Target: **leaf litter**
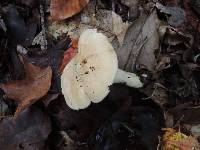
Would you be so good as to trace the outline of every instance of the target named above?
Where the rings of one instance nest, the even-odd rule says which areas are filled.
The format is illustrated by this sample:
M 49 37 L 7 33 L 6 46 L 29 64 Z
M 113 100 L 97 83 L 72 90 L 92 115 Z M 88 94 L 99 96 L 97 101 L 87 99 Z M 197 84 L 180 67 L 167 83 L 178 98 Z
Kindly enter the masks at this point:
M 200 84 L 199 79 L 200 45 L 198 0 L 186 1 L 175 0 L 161 1 L 115 0 L 78 0 L 74 1 L 66 0 L 32 1 L 17 0 L 13 1 L 0 1 L 0 14 L 1 18 L 0 29 L 0 79 L 1 83 L 0 102 L 0 133 L 1 137 L 0 148 L 5 149 L 81 149 L 92 149 L 96 150 L 100 149 L 119 150 L 125 149 L 138 150 L 165 149 L 176 150 L 183 149 L 188 150 L 194 148 L 199 149 L 199 98 Z M 143 88 L 139 89 L 130 88 L 122 84 L 115 84 L 109 87 L 110 92 L 101 103 L 93 104 L 86 109 L 77 111 L 71 109 L 67 106 L 60 87 L 60 77 L 64 68 L 73 58 L 77 53 L 79 38 L 83 31 L 94 28 L 108 37 L 109 42 L 111 42 L 117 54 L 119 68 L 136 73 L 144 84 Z M 19 54 L 24 55 L 22 60 Z M 12 117 L 13 113 L 16 118 Z M 166 127 L 170 127 L 162 131 Z
M 51 85 L 52 69 L 49 67 L 43 69 L 39 67 L 35 66 L 30 63 L 27 62 L 27 60 L 23 59 L 24 68 L 25 68 L 26 75 L 25 79 L 11 82 L 10 83 L 2 84 L 1 83 L 0 87 L 4 92 L 7 97 L 11 99 L 15 100 L 19 102 L 19 105 L 15 113 L 15 117 L 16 117 L 25 109 L 45 95 L 48 91 Z

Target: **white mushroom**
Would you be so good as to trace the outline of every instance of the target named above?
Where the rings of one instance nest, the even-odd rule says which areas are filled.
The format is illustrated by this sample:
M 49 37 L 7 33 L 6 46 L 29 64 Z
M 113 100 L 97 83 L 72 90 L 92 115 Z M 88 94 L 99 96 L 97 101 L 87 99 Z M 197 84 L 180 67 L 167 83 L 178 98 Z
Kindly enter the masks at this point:
M 97 103 L 101 101 L 106 97 L 109 92 L 109 86 L 115 83 L 124 83 L 129 86 L 137 88 L 142 87 L 142 84 L 138 77 L 134 73 L 126 72 L 118 68 L 118 63 L 117 56 L 114 49 L 108 40 L 106 36 L 101 33 L 97 33 L 96 29 L 88 29 L 82 33 L 79 39 L 78 46 L 78 53 L 66 66 L 63 71 L 61 78 L 61 84 L 62 92 L 65 98 L 67 105 L 71 108 L 76 110 L 83 109 L 89 106 L 91 102 Z

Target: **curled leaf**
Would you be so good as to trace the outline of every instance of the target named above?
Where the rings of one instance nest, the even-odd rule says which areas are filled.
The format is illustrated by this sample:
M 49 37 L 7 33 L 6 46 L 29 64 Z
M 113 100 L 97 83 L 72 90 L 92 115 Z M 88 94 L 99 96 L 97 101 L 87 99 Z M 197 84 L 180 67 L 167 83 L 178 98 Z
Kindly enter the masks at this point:
M 178 7 L 171 7 L 163 6 L 162 4 L 158 3 L 156 3 L 156 6 L 158 10 L 160 10 L 161 13 L 165 13 L 166 14 L 167 18 L 169 24 L 172 26 L 176 27 L 181 25 L 185 20 L 185 11 L 182 9 Z M 167 16 L 168 15 L 170 15 L 170 17 Z
M 50 14 L 51 14 L 53 20 L 56 21 L 62 20 L 70 17 L 78 13 L 88 4 L 89 0 L 51 0 L 50 10 Z
M 17 109 L 15 113 L 15 117 L 17 117 L 19 114 L 21 112 L 32 104 L 34 103 L 42 97 L 47 93 L 51 85 L 52 70 L 51 67 L 43 68 L 45 69 L 32 65 L 34 64 L 29 63 L 25 60 L 23 61 L 26 74 L 26 76 L 23 80 L 19 80 L 8 83 L 2 84 L 0 84 L 0 87 L 4 92 L 7 97 L 13 100 L 15 100 L 19 102 L 18 108 Z
M 168 128 L 164 129 L 165 133 L 163 137 L 163 144 L 164 142 L 162 150 L 190 150 L 194 149 L 199 148 L 199 145 L 197 139 L 191 136 L 188 136 L 171 128 Z

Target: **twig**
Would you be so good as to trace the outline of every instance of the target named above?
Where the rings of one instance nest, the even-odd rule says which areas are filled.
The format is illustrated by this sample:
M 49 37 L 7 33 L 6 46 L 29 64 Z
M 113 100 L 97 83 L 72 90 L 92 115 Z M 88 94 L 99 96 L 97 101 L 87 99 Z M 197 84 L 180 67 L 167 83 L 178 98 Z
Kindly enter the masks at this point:
M 41 30 L 42 34 L 42 38 L 41 49 L 43 52 L 47 50 L 47 46 L 48 42 L 47 44 L 46 34 L 45 21 L 44 8 L 42 3 L 40 3 L 40 12 L 41 18 L 40 17 L 41 21 L 42 32 Z
M 159 135 L 158 138 L 159 142 L 157 146 L 157 150 L 160 150 L 161 148 L 161 137 Z
M 164 89 L 164 90 L 168 91 L 168 89 L 166 87 L 159 83 L 154 83 L 154 89 L 152 93 L 149 97 L 143 98 L 141 99 L 145 100 L 150 99 L 155 95 L 156 91 L 159 87 Z
M 5 118 L 12 117 L 14 116 L 12 115 L 2 115 L 4 116 L 0 116 L 0 120 Z
M 178 120 L 174 126 L 173 128 L 178 127 L 176 126 L 180 126 L 181 121 L 184 119 L 184 115 L 182 115 Z

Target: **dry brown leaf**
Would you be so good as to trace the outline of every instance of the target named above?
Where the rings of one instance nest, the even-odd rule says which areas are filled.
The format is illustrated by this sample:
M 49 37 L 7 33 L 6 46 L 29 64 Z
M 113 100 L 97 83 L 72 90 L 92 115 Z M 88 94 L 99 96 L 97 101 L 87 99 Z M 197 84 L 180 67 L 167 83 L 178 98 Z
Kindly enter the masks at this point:
M 51 13 L 52 20 L 57 21 L 65 19 L 70 17 L 78 13 L 88 4 L 89 0 L 51 0 L 50 11 L 50 15 Z
M 15 117 L 17 117 L 19 114 L 21 112 L 32 104 L 34 103 L 42 97 L 47 93 L 51 85 L 52 70 L 51 67 L 43 68 L 45 69 L 32 65 L 34 64 L 29 63 L 25 60 L 23 61 L 26 74 L 26 75 L 25 79 L 21 80 L 19 80 L 4 84 L 0 84 L 0 88 L 4 91 L 6 96 L 11 99 L 18 101 L 19 103 L 18 107 L 15 113 Z

